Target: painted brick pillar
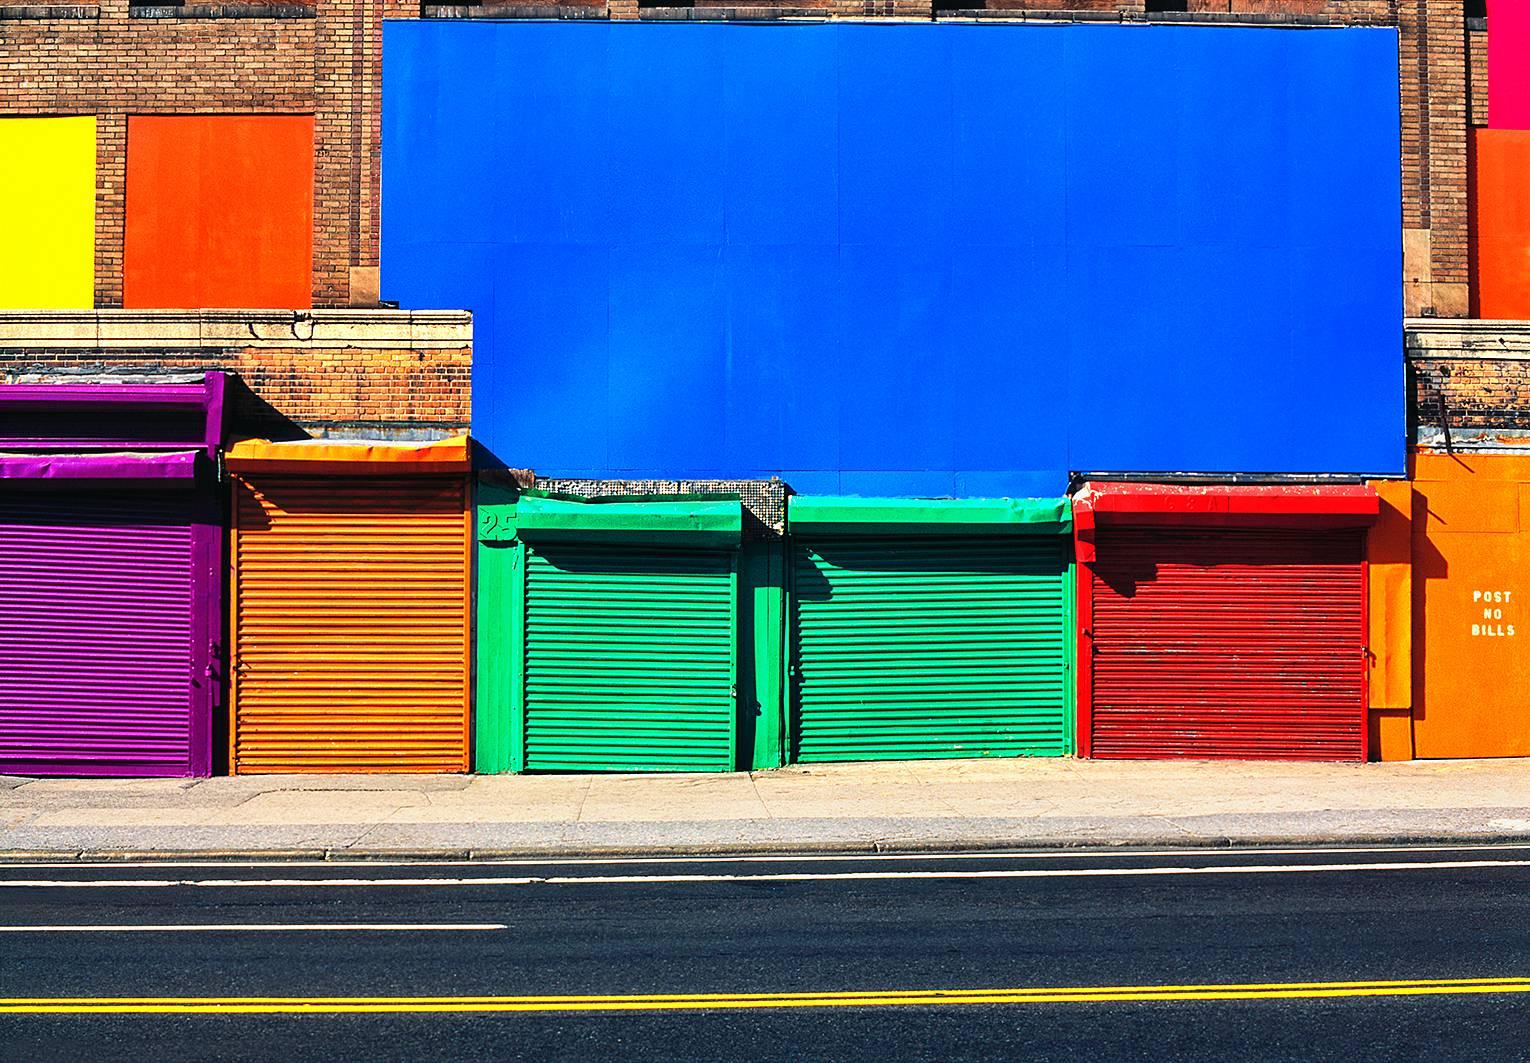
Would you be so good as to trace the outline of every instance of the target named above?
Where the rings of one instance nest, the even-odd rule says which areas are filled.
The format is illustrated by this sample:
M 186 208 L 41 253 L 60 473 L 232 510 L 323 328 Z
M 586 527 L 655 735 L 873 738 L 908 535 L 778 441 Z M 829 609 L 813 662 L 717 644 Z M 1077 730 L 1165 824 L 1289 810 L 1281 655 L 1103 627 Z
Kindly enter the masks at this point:
M 1468 80 L 1465 21 L 1459 0 L 1400 0 L 1398 7 L 1402 109 L 1404 211 L 1405 307 L 1409 314 L 1460 318 L 1469 312 L 1468 261 L 1468 181 L 1467 168 Z
M 97 135 L 94 270 L 95 306 L 103 308 L 121 307 L 122 303 L 126 178 L 126 116 L 119 113 L 97 115 L 96 127 Z
M 315 204 L 313 262 L 314 306 L 375 305 L 378 297 L 379 205 L 381 34 L 383 14 L 418 15 L 418 6 L 389 5 L 389 0 L 326 0 L 319 16 L 315 46 Z

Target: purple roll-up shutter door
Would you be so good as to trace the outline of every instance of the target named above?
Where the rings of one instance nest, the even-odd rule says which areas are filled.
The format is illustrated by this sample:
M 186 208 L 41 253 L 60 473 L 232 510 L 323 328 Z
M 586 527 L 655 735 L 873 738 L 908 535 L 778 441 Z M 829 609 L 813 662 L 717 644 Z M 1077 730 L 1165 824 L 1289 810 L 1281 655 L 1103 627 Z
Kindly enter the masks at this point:
M 208 567 L 203 501 L 195 491 L 119 490 L 101 491 L 12 491 L 0 496 L 0 773 L 187 777 L 206 773 L 211 706 L 207 694 L 206 622 L 199 611 L 199 567 Z

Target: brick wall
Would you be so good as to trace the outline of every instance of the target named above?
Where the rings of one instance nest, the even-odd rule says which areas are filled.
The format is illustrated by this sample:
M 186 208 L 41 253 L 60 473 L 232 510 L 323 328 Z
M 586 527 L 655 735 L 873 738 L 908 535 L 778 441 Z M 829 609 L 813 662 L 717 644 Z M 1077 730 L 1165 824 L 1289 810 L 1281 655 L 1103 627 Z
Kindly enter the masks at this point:
M 1442 446 L 1448 441 L 1456 449 L 1530 445 L 1530 322 L 1410 321 L 1407 340 L 1414 437 L 1419 444 Z
M 314 113 L 316 130 L 314 269 L 314 303 L 318 306 L 370 305 L 376 302 L 378 156 L 380 119 L 378 95 L 382 13 L 391 0 L 321 0 L 317 7 L 240 5 L 130 8 L 127 0 L 104 0 L 98 5 L 63 7 L 0 7 L 0 100 L 7 115 L 96 115 L 99 124 L 96 220 L 96 306 L 121 306 L 127 114 L 232 113 Z M 197 17 L 150 17 L 148 13 Z M 416 14 L 417 6 L 396 10 Z
M 435 438 L 468 430 L 470 415 L 471 323 L 466 312 L 331 310 L 308 313 L 201 311 L 0 312 L 0 384 L 106 377 L 138 378 L 213 370 L 232 372 L 240 381 L 229 391 L 232 429 L 254 435 L 312 435 L 397 438 Z
M 792 4 L 744 5 L 728 0 L 608 0 L 610 18 L 752 19 L 787 16 L 928 18 L 941 17 L 1097 21 L 1229 22 L 1274 25 L 1371 25 L 1396 27 L 1399 35 L 1404 213 L 1405 304 L 1408 314 L 1463 318 L 1469 311 L 1467 130 L 1473 100 L 1485 101 L 1485 32 L 1473 30 L 1469 62 L 1466 15 L 1461 0 L 796 0 Z M 500 0 L 484 10 L 501 16 L 519 9 L 516 3 Z M 521 8 L 527 16 L 544 17 L 554 9 L 538 3 Z M 437 8 L 440 13 L 471 13 L 471 8 Z
M 0 8 L 0 98 L 9 114 L 96 114 L 99 121 L 97 224 L 97 306 L 118 306 L 121 298 L 125 115 L 132 113 L 248 112 L 314 113 L 316 126 L 314 290 L 315 306 L 373 305 L 378 294 L 381 20 L 436 15 L 639 18 L 764 18 L 785 16 L 927 18 L 931 16 L 1396 25 L 1400 35 L 1406 305 L 1411 314 L 1454 317 L 1468 314 L 1467 123 L 1485 120 L 1485 32 L 1468 29 L 1461 0 L 798 0 L 785 4 L 739 4 L 734 0 L 568 0 L 425 6 L 400 0 L 320 0 L 315 6 L 138 8 L 132 10 L 192 14 L 263 13 L 271 17 L 133 17 L 127 0 L 105 0 L 97 6 Z
M 1397 0 L 1402 102 L 1404 213 L 1405 303 L 1407 313 L 1455 317 L 1468 314 L 1467 74 L 1465 13 L 1461 0 Z
M 1474 126 L 1488 126 L 1488 90 L 1487 35 L 1485 30 L 1475 29 L 1468 32 L 1467 37 L 1469 76 L 1468 92 L 1469 100 L 1469 121 Z

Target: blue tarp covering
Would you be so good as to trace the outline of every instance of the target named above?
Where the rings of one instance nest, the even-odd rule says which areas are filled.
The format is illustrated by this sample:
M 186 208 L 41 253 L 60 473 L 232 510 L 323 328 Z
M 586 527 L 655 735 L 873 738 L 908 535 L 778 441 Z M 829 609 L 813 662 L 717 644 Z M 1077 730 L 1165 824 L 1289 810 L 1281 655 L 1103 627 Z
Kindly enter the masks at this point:
M 603 477 L 782 477 L 803 493 L 1058 495 L 1068 470 L 1401 473 L 1404 443 L 1397 40 L 1393 30 L 1143 26 L 614 24 L 390 21 L 384 32 L 383 295 L 409 308 L 465 307 L 476 313 L 472 430 L 500 460 L 544 474 Z

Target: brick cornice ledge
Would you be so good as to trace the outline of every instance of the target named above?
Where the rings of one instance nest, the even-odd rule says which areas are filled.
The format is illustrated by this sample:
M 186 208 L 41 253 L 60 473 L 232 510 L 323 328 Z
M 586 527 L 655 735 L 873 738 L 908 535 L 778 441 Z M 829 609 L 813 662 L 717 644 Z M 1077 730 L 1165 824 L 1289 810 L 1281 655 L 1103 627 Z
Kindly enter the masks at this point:
M 0 22 L 8 21 L 63 20 L 96 19 L 100 17 L 100 7 L 96 4 L 44 4 L 36 5 L 0 3 Z
M 472 338 L 471 316 L 467 311 L 341 308 L 306 310 L 0 310 L 0 349 L 84 350 L 278 348 L 460 349 L 470 347 Z
M 1433 318 L 1410 318 L 1405 322 L 1406 350 L 1410 359 L 1430 359 L 1499 360 L 1521 361 L 1530 360 L 1530 321 Z

